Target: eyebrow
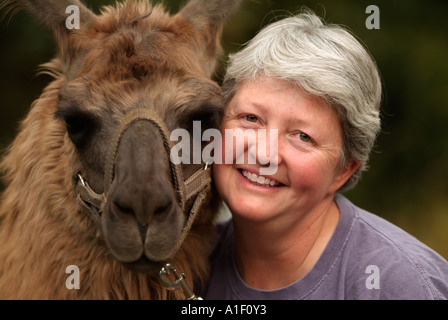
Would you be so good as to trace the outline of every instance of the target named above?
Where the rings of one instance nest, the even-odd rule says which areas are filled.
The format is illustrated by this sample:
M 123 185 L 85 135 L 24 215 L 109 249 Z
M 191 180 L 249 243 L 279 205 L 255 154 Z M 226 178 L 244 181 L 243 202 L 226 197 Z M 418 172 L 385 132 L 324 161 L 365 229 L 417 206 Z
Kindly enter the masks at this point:
M 268 108 L 258 103 L 250 102 L 249 103 L 245 103 L 241 104 L 242 103 L 236 103 L 236 106 L 232 109 L 235 110 L 237 112 L 243 112 L 242 109 L 241 105 L 248 106 L 249 106 L 252 108 L 256 109 L 256 111 L 260 111 L 261 113 L 265 114 L 268 112 Z M 250 113 L 249 111 L 248 113 Z
M 289 125 L 294 125 L 299 124 L 299 125 L 308 123 L 307 121 L 302 118 L 296 117 L 295 115 L 297 114 L 293 113 L 289 113 L 287 121 L 288 126 Z M 254 106 L 257 109 L 263 114 L 267 114 L 270 108 L 258 103 L 254 103 L 250 105 Z M 273 111 L 275 112 L 279 112 L 281 111 L 275 110 Z

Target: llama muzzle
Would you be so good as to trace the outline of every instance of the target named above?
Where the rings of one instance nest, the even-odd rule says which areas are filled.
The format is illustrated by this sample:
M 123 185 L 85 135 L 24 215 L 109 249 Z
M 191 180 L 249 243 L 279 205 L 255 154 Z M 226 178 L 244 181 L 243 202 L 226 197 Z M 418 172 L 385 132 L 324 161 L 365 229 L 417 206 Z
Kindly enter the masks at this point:
M 143 256 L 151 261 L 164 262 L 173 257 L 184 241 L 210 189 L 211 179 L 211 173 L 207 164 L 184 181 L 181 165 L 170 162 L 171 145 L 168 133 L 163 121 L 150 109 L 139 108 L 130 110 L 124 117 L 112 141 L 109 155 L 107 159 L 103 193 L 96 193 L 89 185 L 80 172 L 74 178 L 78 201 L 83 210 L 98 227 L 115 257 L 120 261 L 126 263 L 131 263 L 138 260 Z M 132 150 L 120 144 L 130 144 L 129 139 L 125 138 L 127 132 L 134 130 L 144 130 L 149 127 L 153 134 L 147 134 L 143 137 L 138 133 L 133 134 L 140 137 L 134 140 L 150 139 L 153 146 L 155 140 L 159 140 L 158 146 L 163 145 L 167 156 L 160 156 L 155 161 L 168 161 L 169 165 L 164 164 L 168 169 L 172 187 L 160 172 L 151 171 L 150 163 L 146 168 L 145 162 L 139 164 L 144 172 L 132 168 L 132 163 L 138 155 L 132 156 Z M 128 231 L 121 241 L 116 234 L 106 234 L 110 232 L 120 232 L 123 228 Z M 117 167 L 121 166 L 131 167 L 121 178 Z M 185 203 L 193 198 L 193 204 L 189 212 L 185 212 Z M 172 239 L 165 239 L 162 234 L 172 235 Z M 152 207 L 150 211 L 146 209 L 148 202 Z M 122 220 L 116 225 L 117 216 Z M 125 148 L 125 152 L 119 152 L 119 148 Z M 130 159 L 123 159 L 122 153 Z M 165 219 L 165 223 L 156 222 Z M 173 197 L 169 198 L 170 190 Z M 160 218 L 163 214 L 167 218 Z

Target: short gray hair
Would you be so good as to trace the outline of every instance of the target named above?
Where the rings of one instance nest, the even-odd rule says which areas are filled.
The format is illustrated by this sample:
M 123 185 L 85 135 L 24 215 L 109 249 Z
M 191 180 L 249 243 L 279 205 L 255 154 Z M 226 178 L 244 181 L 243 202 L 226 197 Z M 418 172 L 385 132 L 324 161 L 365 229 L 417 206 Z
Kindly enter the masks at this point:
M 347 165 L 350 158 L 354 159 L 360 163 L 360 167 L 339 190 L 345 191 L 354 187 L 361 177 L 361 173 L 368 169 L 369 156 L 380 130 L 381 79 L 375 61 L 360 42 L 346 29 L 338 25 L 324 23 L 320 17 L 308 10 L 297 15 L 288 17 L 270 24 L 264 28 L 238 52 L 229 56 L 229 64 L 222 84 L 224 101 L 228 104 L 241 84 L 263 76 L 281 79 L 298 86 L 307 92 L 321 99 L 328 105 L 336 110 L 343 130 L 343 146 L 341 154 L 341 169 Z

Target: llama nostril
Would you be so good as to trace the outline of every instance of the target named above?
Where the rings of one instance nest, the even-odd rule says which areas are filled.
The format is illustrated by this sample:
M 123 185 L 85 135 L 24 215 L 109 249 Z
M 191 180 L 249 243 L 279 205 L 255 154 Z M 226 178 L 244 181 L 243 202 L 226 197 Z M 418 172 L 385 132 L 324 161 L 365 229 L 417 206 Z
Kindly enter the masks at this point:
M 163 216 L 167 214 L 172 211 L 173 205 L 173 201 L 168 199 L 165 201 L 157 201 L 161 204 L 153 203 L 152 209 L 147 210 L 144 205 L 139 205 L 133 206 L 128 205 L 117 199 L 112 202 L 113 210 L 117 215 L 126 216 L 135 216 L 139 224 L 146 226 L 149 218 L 154 217 Z
M 156 208 L 155 207 L 154 214 L 155 216 L 163 214 L 169 212 L 171 210 L 173 203 L 172 201 L 168 201 L 166 204 L 160 205 Z
M 113 204 L 116 212 L 122 213 L 128 215 L 134 215 L 134 210 L 131 208 L 118 202 L 119 201 L 114 201 Z

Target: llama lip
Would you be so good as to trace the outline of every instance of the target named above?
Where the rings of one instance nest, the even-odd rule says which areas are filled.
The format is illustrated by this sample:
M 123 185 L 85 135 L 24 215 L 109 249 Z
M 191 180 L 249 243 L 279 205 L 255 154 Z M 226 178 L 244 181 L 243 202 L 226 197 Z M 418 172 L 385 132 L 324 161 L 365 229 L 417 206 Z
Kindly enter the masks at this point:
M 123 263 L 127 268 L 133 271 L 140 273 L 150 273 L 159 271 L 164 264 L 164 262 L 155 262 L 150 260 L 144 256 L 143 256 L 134 262 Z
M 278 187 L 282 185 L 282 184 L 272 179 L 262 176 L 260 176 L 252 172 L 243 169 L 239 169 L 239 172 L 248 180 L 252 183 L 260 186 L 267 187 Z

